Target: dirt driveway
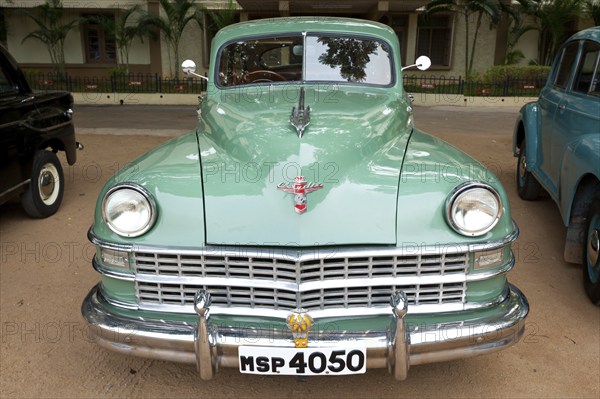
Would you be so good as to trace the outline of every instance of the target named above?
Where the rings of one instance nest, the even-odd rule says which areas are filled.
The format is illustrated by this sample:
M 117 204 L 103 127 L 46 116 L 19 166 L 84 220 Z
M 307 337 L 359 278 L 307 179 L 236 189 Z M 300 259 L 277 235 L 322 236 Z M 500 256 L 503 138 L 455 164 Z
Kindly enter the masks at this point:
M 600 394 L 600 309 L 591 305 L 583 293 L 580 268 L 562 261 L 564 230 L 556 205 L 546 196 L 536 202 L 524 202 L 517 198 L 513 182 L 515 163 L 510 147 L 515 111 L 445 107 L 415 109 L 417 126 L 460 147 L 491 168 L 500 178 L 509 192 L 513 215 L 522 232 L 514 247 L 518 263 L 508 277 L 528 296 L 531 306 L 525 337 L 515 346 L 500 353 L 452 362 L 412 367 L 407 381 L 395 382 L 385 370 L 371 371 L 355 378 L 321 377 L 301 381 L 291 377 L 262 377 L 243 375 L 232 369 L 221 370 L 213 381 L 201 381 L 192 366 L 123 356 L 105 351 L 92 342 L 80 314 L 81 300 L 100 278 L 90 265 L 94 249 L 86 238 L 98 192 L 108 177 L 138 155 L 164 141 L 166 137 L 138 135 L 148 128 L 159 134 L 192 128 L 196 117 L 193 108 L 174 107 L 116 106 L 76 108 L 79 138 L 86 146 L 75 166 L 65 170 L 66 188 L 62 208 L 54 217 L 43 220 L 28 219 L 17 202 L 0 206 L 0 397 L 233 397 L 469 397 L 578 397 L 598 398 Z M 97 135 L 110 131 L 121 135 Z

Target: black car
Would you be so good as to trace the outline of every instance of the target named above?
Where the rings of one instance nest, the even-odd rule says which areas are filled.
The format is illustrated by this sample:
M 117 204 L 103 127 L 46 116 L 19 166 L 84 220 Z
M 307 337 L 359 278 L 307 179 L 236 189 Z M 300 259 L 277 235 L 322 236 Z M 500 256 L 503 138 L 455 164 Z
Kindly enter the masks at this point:
M 63 170 L 57 155 L 57 151 L 64 151 L 69 165 L 76 163 L 76 150 L 83 148 L 76 140 L 72 118 L 73 99 L 70 93 L 62 91 L 32 91 L 23 73 L 14 58 L 0 45 L 0 205 L 12 198 L 20 196 L 23 207 L 30 216 L 39 218 L 50 216 L 58 210 L 63 196 L 64 188 Z

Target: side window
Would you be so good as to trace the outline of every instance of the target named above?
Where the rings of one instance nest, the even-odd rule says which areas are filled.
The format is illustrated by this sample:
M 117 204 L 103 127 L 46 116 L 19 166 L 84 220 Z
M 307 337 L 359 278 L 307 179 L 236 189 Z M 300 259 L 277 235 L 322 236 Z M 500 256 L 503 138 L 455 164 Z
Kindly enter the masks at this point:
M 573 90 L 582 93 L 596 95 L 600 95 L 600 85 L 598 81 L 599 75 L 598 66 L 600 59 L 600 44 L 587 41 L 584 44 L 574 83 Z
M 14 93 L 17 91 L 15 86 L 8 78 L 2 69 L 0 69 L 0 96 L 2 96 L 9 93 Z
M 568 45 L 563 51 L 558 68 L 555 80 L 555 86 L 563 88 L 567 88 L 568 83 L 572 68 L 573 68 L 579 45 L 579 42 L 573 42 Z

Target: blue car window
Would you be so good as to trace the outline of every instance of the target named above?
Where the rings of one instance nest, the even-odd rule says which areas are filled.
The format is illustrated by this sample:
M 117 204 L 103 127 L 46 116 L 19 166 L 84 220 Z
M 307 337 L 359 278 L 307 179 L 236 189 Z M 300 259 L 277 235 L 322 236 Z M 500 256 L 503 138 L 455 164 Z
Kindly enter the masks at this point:
M 564 48 L 558 68 L 554 84 L 561 88 L 566 89 L 569 81 L 569 79 L 578 50 L 579 42 L 573 42 Z
M 600 56 L 600 44 L 587 41 L 584 45 L 577 72 L 573 89 L 575 91 L 587 94 L 600 95 L 600 85 L 598 82 L 599 72 L 598 72 Z

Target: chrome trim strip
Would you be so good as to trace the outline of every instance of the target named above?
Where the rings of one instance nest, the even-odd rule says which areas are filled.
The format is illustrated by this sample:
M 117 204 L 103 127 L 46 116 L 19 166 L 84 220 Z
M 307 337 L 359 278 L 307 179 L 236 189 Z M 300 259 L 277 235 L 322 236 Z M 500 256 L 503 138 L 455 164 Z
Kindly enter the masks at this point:
M 310 310 L 310 314 L 313 319 L 348 317 L 375 316 L 382 315 L 391 315 L 391 310 L 388 306 L 377 307 L 335 308 Z M 281 310 L 245 307 L 221 307 L 214 305 L 211 308 L 211 313 L 216 315 L 239 316 L 268 317 L 285 319 L 290 314 L 290 310 Z M 408 309 L 408 314 L 445 313 L 465 310 L 465 306 L 461 303 L 448 303 L 450 304 L 418 305 L 411 305 Z M 127 308 L 167 313 L 186 314 L 194 314 L 193 305 L 187 306 L 140 304 L 135 307 L 128 304 Z M 496 303 L 503 298 L 499 298 L 492 303 Z M 478 307 L 473 306 L 468 309 L 477 309 Z M 112 303 L 108 298 L 107 302 Z
M 215 285 L 237 287 L 260 288 L 267 288 L 283 290 L 287 290 L 293 292 L 305 292 L 314 290 L 327 289 L 361 287 L 365 286 L 365 280 L 368 280 L 368 285 L 373 287 L 395 285 L 436 285 L 456 283 L 463 283 L 467 281 L 465 273 L 459 274 L 427 276 L 413 277 L 415 276 L 401 277 L 381 277 L 346 279 L 329 279 L 325 281 L 314 281 L 302 283 L 298 283 L 279 281 L 267 279 L 230 278 L 224 277 L 190 277 L 137 274 L 135 280 L 140 282 L 147 283 L 189 285 Z
M 127 281 L 131 281 L 131 282 L 135 281 L 135 276 L 131 273 L 110 269 L 103 265 L 97 262 L 95 255 L 92 260 L 92 264 L 94 269 L 99 273 L 108 277 L 120 280 Z
M 510 292 L 507 286 L 501 295 L 491 301 L 483 302 L 473 302 L 459 303 L 410 305 L 408 309 L 408 314 L 414 314 L 443 313 L 467 310 L 476 310 L 494 307 L 506 300 Z M 341 308 L 333 308 L 321 310 L 311 310 L 310 315 L 315 319 L 328 318 L 368 316 L 387 315 L 391 314 L 391 310 L 386 306 L 381 307 L 363 307 Z M 222 307 L 214 305 L 211 308 L 211 313 L 216 315 L 239 316 L 246 316 L 280 318 L 285 319 L 289 314 L 289 310 L 280 310 L 261 308 L 239 307 Z M 193 314 L 194 312 L 192 303 L 188 306 L 161 304 L 156 305 L 145 303 L 142 304 L 118 301 L 103 294 L 104 299 L 109 303 L 115 306 L 133 310 L 143 310 L 164 313 L 187 314 Z
M 93 244 L 101 247 L 113 250 L 129 252 L 132 251 L 134 246 L 130 244 L 119 244 L 111 243 L 98 239 L 94 234 L 92 230 L 93 228 L 93 224 L 89 229 L 87 235 L 88 240 Z
M 489 279 L 508 272 L 514 268 L 515 264 L 515 258 L 511 251 L 511 258 L 509 262 L 500 268 L 498 269 L 473 272 L 467 275 L 467 282 L 479 281 Z M 493 269 L 494 267 L 490 268 Z
M 5 192 L 0 193 L 0 197 L 1 197 L 21 187 L 30 183 L 32 179 L 28 179 L 24 181 L 4 191 Z
M 316 247 L 312 249 L 297 249 L 282 247 L 256 247 L 234 246 L 207 246 L 196 248 L 169 246 L 161 247 L 127 244 L 115 244 L 104 241 L 95 236 L 91 227 L 88 233 L 88 239 L 94 244 L 111 249 L 138 252 L 145 252 L 161 254 L 173 254 L 199 256 L 206 255 L 260 257 L 268 257 L 273 259 L 300 262 L 327 259 L 333 256 L 338 257 L 400 256 L 408 256 L 454 254 L 496 249 L 507 245 L 516 240 L 519 234 L 519 230 L 513 220 L 514 230 L 501 240 L 482 243 L 466 244 L 468 243 L 426 245 L 416 246 L 407 244 L 402 247 L 383 246 L 379 248 L 370 246 L 356 247 Z M 446 251 L 439 251 L 443 247 Z
M 201 277 L 154 275 L 137 273 L 134 277 L 136 281 L 147 283 L 169 284 L 204 285 L 219 285 L 237 287 L 270 288 L 301 292 L 321 289 L 351 287 L 360 287 L 364 285 L 364 279 L 329 279 L 325 281 L 313 281 L 302 283 L 295 283 L 287 281 L 280 281 L 265 279 L 252 279 L 232 277 Z M 509 263 L 498 269 L 477 272 L 469 274 L 459 273 L 440 275 L 385 277 L 374 277 L 368 278 L 369 286 L 406 285 L 433 285 L 479 281 L 492 278 L 510 271 L 515 266 L 515 259 L 513 254 Z M 101 269 L 107 269 L 94 267 L 102 273 Z M 133 275 L 123 277 L 131 279 Z M 122 275 L 115 278 L 123 279 Z M 112 269 L 109 273 L 113 273 Z
M 463 310 L 477 310 L 486 308 L 490 308 L 498 305 L 506 300 L 510 294 L 509 284 L 504 289 L 502 294 L 496 298 L 490 301 L 486 302 L 465 302 Z

